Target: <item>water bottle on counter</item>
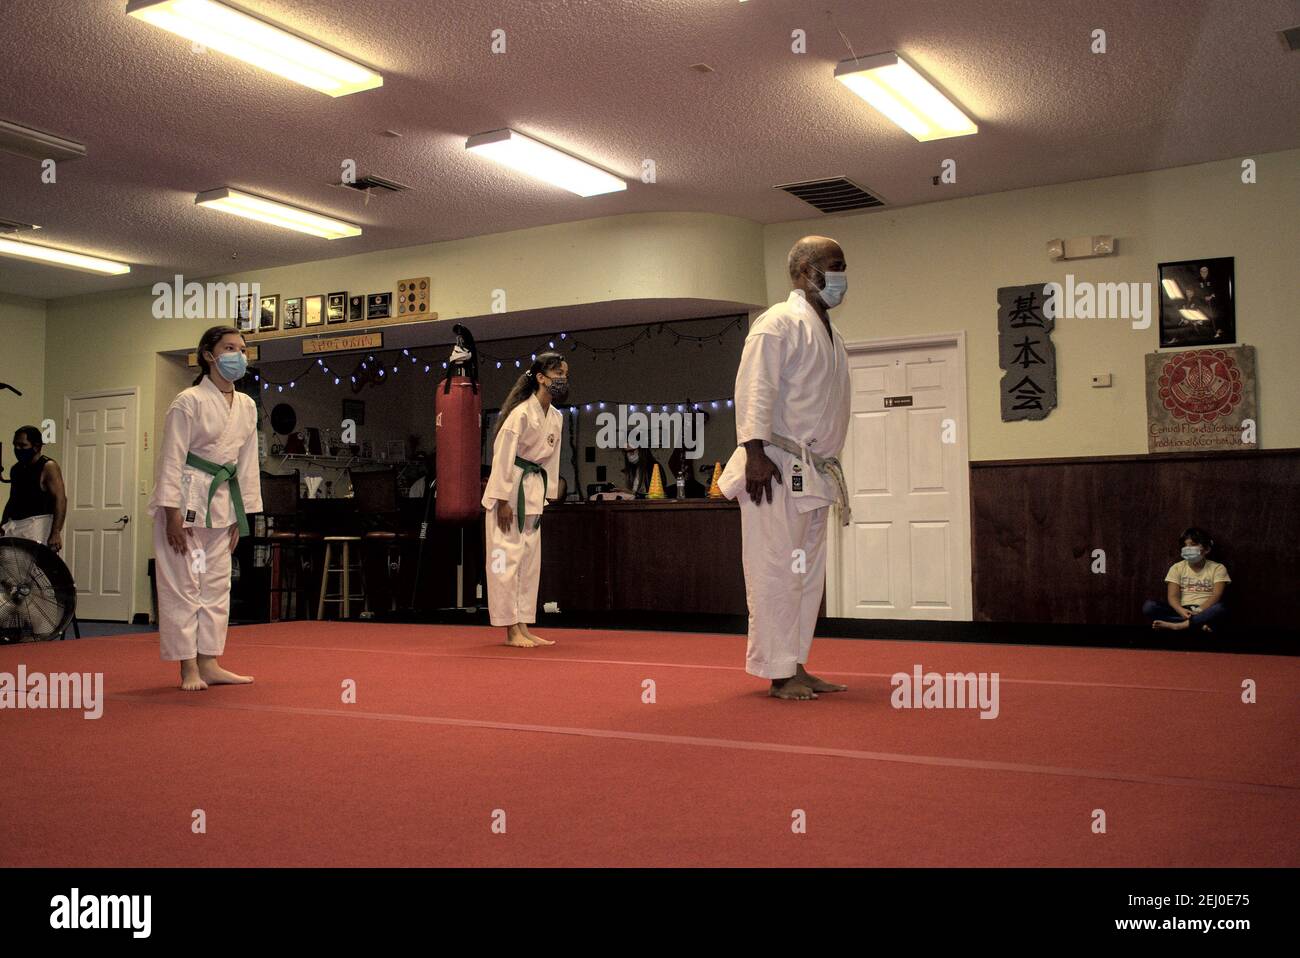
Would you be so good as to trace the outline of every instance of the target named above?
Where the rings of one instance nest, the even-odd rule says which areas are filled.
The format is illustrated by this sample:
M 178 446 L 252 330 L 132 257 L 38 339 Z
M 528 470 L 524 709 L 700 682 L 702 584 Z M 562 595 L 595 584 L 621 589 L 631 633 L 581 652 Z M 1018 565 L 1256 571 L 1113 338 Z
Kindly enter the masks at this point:
M 679 471 L 676 478 L 677 496 L 678 501 L 684 500 L 686 496 L 685 474 L 684 471 Z

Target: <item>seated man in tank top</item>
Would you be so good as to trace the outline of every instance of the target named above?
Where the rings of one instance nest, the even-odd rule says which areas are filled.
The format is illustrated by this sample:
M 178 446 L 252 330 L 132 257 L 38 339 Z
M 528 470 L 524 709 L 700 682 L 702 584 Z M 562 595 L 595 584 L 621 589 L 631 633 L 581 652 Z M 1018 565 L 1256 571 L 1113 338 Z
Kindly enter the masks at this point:
M 63 548 L 61 535 L 67 504 L 62 475 L 57 463 L 42 454 L 43 438 L 41 431 L 35 426 L 22 426 L 15 432 L 13 443 L 16 462 L 10 470 L 9 496 L 0 519 L 0 531 L 3 535 L 34 540 L 58 552 Z

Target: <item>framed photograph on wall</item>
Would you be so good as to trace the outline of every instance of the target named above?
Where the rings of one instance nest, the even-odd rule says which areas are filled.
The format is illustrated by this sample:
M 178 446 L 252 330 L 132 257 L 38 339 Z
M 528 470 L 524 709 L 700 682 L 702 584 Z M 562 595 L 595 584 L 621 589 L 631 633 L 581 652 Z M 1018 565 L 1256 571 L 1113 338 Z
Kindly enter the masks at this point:
M 336 292 L 327 295 L 326 315 L 328 324 L 342 323 L 347 321 L 347 306 L 348 294 L 344 292 Z
M 324 324 L 324 295 L 316 294 L 305 297 L 304 302 L 304 321 L 306 326 L 318 326 Z
M 254 295 L 250 294 L 237 298 L 236 313 L 236 328 L 241 332 L 246 333 L 256 331 Z
M 1183 261 L 1159 264 L 1160 310 L 1160 347 L 1186 347 L 1236 343 L 1234 283 L 1234 258 L 1227 257 Z
M 363 321 L 366 317 L 366 297 L 362 295 L 349 296 L 348 321 Z
M 367 299 L 367 320 L 373 320 L 391 317 L 392 292 L 371 293 Z
M 279 329 L 279 294 L 260 297 L 258 331 L 273 331 Z
M 303 299 L 299 297 L 285 299 L 283 307 L 283 316 L 282 329 L 287 330 L 300 329 L 303 324 Z

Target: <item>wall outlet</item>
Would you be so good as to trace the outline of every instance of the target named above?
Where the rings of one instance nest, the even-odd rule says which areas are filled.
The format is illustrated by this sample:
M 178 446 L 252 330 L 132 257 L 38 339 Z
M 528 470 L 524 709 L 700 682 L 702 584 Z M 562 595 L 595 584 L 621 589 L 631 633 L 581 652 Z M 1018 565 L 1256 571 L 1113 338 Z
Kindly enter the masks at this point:
M 1107 373 L 1103 374 L 1094 374 L 1091 378 L 1091 386 L 1094 388 L 1107 388 L 1112 386 L 1112 374 Z

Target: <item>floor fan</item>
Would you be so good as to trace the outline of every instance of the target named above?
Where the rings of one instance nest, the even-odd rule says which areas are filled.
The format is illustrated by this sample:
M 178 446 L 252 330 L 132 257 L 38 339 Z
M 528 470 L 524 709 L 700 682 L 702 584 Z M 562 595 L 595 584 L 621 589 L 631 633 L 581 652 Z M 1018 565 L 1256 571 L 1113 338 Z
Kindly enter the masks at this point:
M 26 539 L 7 537 L 0 539 L 0 643 L 9 644 L 20 642 L 61 639 L 75 617 L 76 591 L 71 574 L 57 554 L 42 545 Z

